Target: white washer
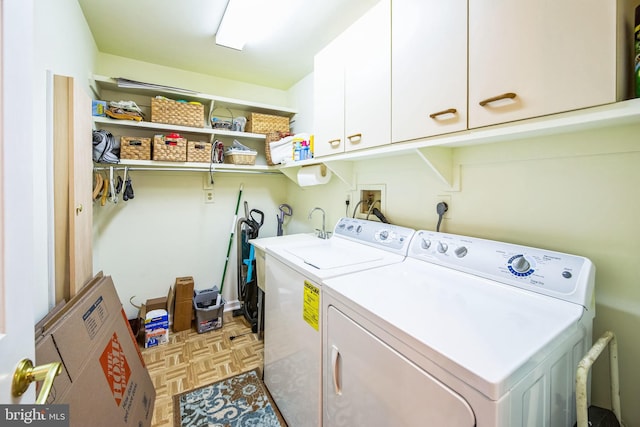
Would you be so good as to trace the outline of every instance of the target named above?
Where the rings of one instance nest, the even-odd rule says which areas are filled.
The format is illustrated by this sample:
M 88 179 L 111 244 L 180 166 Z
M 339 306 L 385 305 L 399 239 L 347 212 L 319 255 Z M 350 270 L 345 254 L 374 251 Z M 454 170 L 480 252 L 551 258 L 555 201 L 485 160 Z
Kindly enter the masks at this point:
M 587 258 L 539 249 L 443 233 L 418 231 L 412 240 L 407 259 L 402 263 L 325 280 L 323 303 L 323 423 L 324 427 L 378 425 L 471 427 L 572 426 L 575 421 L 575 367 L 590 346 L 594 313 L 594 267 Z
M 384 265 L 402 262 L 406 256 L 410 240 L 415 231 L 411 229 L 377 222 L 342 217 L 336 225 L 331 239 L 317 239 L 312 243 L 307 241 L 289 245 L 266 246 L 266 290 L 264 348 L 264 381 L 288 425 L 300 427 L 321 425 L 322 409 L 321 397 L 322 331 L 321 306 L 323 281 L 329 278 Z

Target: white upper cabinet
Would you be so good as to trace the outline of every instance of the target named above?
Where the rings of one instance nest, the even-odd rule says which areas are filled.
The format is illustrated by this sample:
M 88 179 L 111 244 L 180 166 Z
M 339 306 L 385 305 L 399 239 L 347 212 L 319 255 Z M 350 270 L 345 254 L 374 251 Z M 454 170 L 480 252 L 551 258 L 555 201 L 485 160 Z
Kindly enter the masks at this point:
M 499 0 L 469 0 L 469 128 L 473 128 L 616 102 L 616 0 L 571 0 L 549 1 Z
M 391 137 L 391 16 L 391 0 L 382 0 L 315 57 L 314 82 L 314 109 L 315 157 L 319 157 L 389 144 Z
M 345 57 L 345 152 L 388 144 L 391 140 L 391 8 L 391 0 L 382 0 L 345 32 L 347 51 Z
M 398 142 L 463 130 L 467 128 L 467 0 L 393 0 L 392 7 L 392 142 Z
M 315 56 L 314 61 L 314 126 L 315 130 L 314 143 L 314 156 L 319 157 L 344 152 L 344 68 L 343 51 L 340 39 L 336 39 Z

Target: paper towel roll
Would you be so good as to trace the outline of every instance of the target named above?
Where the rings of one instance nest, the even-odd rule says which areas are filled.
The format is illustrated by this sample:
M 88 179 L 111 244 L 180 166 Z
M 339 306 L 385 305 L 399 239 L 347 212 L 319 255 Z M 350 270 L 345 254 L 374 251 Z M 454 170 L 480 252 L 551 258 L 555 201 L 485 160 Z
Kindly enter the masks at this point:
M 327 169 L 325 165 L 314 165 L 310 166 L 301 167 L 298 172 L 297 177 L 298 185 L 303 186 L 311 186 L 316 185 L 325 184 L 329 182 L 331 178 L 331 171 Z

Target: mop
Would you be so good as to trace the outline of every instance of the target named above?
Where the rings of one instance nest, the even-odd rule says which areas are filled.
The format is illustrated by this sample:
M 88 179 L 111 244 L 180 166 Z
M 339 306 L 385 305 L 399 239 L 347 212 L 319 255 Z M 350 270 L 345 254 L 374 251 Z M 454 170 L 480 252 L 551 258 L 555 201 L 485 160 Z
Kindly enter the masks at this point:
M 229 258 L 234 237 L 239 208 L 240 202 L 242 196 L 243 188 L 243 184 L 240 184 L 240 188 L 235 209 L 235 213 L 233 219 L 229 241 L 227 250 L 225 263 L 224 265 L 222 277 L 220 285 L 220 294 L 222 294 Z

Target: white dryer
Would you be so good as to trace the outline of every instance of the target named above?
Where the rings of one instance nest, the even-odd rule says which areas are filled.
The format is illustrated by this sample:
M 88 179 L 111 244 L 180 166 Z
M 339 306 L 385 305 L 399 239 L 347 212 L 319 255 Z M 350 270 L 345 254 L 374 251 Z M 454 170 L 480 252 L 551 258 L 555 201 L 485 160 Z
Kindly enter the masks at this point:
M 594 310 L 594 267 L 588 259 L 573 255 L 469 237 L 418 230 L 412 240 L 407 259 L 402 263 L 325 280 L 323 303 L 323 423 L 324 427 L 379 425 L 469 427 L 533 427 L 572 426 L 575 421 L 575 366 L 591 345 Z
M 333 236 L 328 239 L 317 239 L 313 242 L 306 241 L 283 245 L 265 245 L 265 282 L 266 288 L 264 346 L 264 381 L 288 425 L 299 427 L 322 425 L 321 378 L 322 350 L 322 324 L 321 311 L 323 282 L 329 278 L 400 262 L 405 259 L 414 230 L 403 227 L 351 218 L 341 218 L 334 228 Z

